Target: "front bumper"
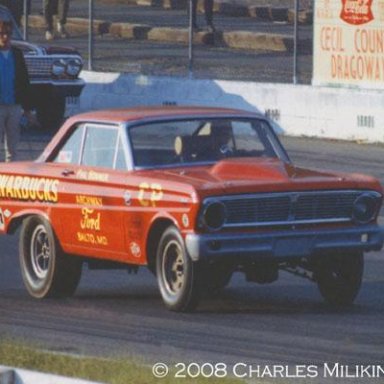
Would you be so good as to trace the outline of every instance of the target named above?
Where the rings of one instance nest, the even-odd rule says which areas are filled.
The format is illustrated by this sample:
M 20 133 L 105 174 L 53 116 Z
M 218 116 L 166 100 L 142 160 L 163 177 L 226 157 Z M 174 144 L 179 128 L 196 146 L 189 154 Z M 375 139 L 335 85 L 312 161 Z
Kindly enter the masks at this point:
M 31 83 L 32 89 L 39 93 L 48 93 L 48 95 L 60 96 L 65 97 L 79 97 L 85 85 L 85 81 L 79 78 L 79 79 L 68 80 L 42 79 L 31 79 Z
M 285 259 L 301 257 L 308 257 L 326 251 L 330 252 L 334 251 L 347 250 L 372 251 L 381 249 L 384 241 L 384 234 L 383 229 L 377 225 L 369 225 L 360 227 L 323 229 L 319 230 L 299 230 L 295 229 L 274 231 L 264 233 L 224 234 L 220 233 L 206 234 L 187 234 L 185 240 L 187 250 L 192 260 L 196 261 L 204 259 L 233 258 L 240 261 L 245 260 L 256 260 L 262 258 L 268 258 Z

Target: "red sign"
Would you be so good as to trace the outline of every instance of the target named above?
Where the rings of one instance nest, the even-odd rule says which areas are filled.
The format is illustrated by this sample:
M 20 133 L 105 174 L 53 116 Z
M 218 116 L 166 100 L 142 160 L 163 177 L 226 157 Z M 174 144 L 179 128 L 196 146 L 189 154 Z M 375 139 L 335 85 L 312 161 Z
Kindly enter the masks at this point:
M 372 0 L 342 0 L 342 5 L 343 5 L 340 17 L 344 21 L 349 24 L 355 25 L 359 25 L 367 23 L 374 19 L 372 11 Z

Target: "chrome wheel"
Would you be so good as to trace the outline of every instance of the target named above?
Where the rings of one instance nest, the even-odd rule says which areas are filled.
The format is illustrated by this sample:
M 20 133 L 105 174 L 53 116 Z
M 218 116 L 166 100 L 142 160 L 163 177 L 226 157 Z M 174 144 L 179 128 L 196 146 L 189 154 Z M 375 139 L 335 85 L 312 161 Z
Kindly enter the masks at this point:
M 192 262 L 185 248 L 183 239 L 176 227 L 170 226 L 164 232 L 161 238 L 157 249 L 156 268 L 157 279 L 162 298 L 165 304 L 170 310 L 177 311 L 188 311 L 193 309 L 197 304 L 199 293 L 199 288 L 197 281 L 196 264 Z
M 56 297 L 70 296 L 74 293 L 79 282 L 81 274 L 82 263 L 80 258 L 67 255 L 61 248 L 56 236 L 49 222 L 44 218 L 37 216 L 30 216 L 23 221 L 22 229 L 20 234 L 19 253 L 20 265 L 24 283 L 29 293 L 35 298 Z
M 164 254 L 162 266 L 162 273 L 165 278 L 165 284 L 168 290 L 172 294 L 177 294 L 183 287 L 185 280 L 185 269 L 183 256 L 181 246 L 175 241 L 169 242 L 164 250 Z
M 41 279 L 45 279 L 47 275 L 51 258 L 51 249 L 48 238 L 47 233 L 43 225 L 38 225 L 35 229 L 31 237 L 31 247 L 30 251 L 32 272 L 33 271 L 37 278 Z

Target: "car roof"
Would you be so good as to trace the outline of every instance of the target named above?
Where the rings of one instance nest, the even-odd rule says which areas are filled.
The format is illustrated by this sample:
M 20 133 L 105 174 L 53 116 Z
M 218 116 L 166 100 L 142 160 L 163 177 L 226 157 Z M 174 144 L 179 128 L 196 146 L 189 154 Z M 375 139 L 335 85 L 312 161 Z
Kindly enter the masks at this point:
M 140 122 L 172 119 L 193 118 L 205 118 L 209 117 L 216 118 L 222 118 L 227 117 L 236 118 L 261 118 L 264 116 L 259 113 L 252 112 L 236 109 L 213 107 L 187 106 L 147 106 L 142 107 L 111 109 L 92 111 L 75 115 L 67 120 L 52 139 L 41 156 L 37 161 L 45 161 L 55 149 L 56 145 L 69 134 L 72 127 L 80 123 L 91 123 L 122 124 L 132 122 Z
M 187 117 L 198 117 L 207 116 L 218 117 L 231 116 L 236 117 L 255 116 L 262 117 L 260 113 L 255 113 L 237 109 L 213 107 L 187 106 L 147 106 L 143 107 L 128 108 L 114 109 L 109 109 L 96 111 L 92 111 L 76 115 L 70 120 L 81 121 L 91 121 L 104 122 L 121 123 L 141 120 L 161 118 L 161 119 Z

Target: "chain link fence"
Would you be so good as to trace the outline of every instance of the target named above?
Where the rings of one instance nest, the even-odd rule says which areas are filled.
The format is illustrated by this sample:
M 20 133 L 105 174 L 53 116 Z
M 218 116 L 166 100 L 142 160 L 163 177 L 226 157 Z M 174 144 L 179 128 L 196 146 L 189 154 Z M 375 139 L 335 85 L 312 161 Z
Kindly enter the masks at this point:
M 207 24 L 204 0 L 197 1 L 196 28 L 192 29 L 191 0 L 77 0 L 71 2 L 66 27 L 70 36 L 66 39 L 57 38 L 48 44 L 75 47 L 84 56 L 85 68 L 97 71 L 133 73 L 147 75 L 159 75 L 264 82 L 296 83 L 307 84 L 311 82 L 312 72 L 312 2 L 308 0 L 213 0 L 213 27 Z M 49 43 L 44 41 L 44 23 L 41 0 L 30 0 L 26 34 L 27 39 L 36 43 Z

